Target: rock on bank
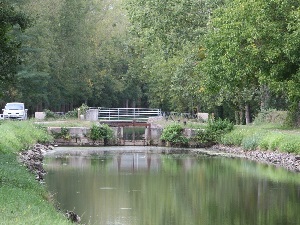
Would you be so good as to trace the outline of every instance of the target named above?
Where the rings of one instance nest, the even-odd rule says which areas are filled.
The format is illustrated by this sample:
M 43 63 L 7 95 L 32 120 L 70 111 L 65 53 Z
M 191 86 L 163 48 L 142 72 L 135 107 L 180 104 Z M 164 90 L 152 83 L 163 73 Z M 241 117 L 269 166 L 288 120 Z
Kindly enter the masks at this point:
M 277 151 L 270 151 L 250 150 L 252 151 L 245 150 L 239 147 L 231 147 L 220 145 L 215 145 L 212 149 L 216 151 L 220 151 L 225 153 L 234 157 L 239 157 L 244 158 L 255 161 L 272 165 L 283 167 L 287 169 L 288 170 L 296 172 L 300 172 L 300 155 L 296 155 L 291 153 L 285 153 Z

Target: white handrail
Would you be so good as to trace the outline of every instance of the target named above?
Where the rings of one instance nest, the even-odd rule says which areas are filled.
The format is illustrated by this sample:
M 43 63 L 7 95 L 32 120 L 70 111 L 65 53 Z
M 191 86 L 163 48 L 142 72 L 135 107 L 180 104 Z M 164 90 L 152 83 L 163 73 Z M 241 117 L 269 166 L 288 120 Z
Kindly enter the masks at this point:
M 124 120 L 128 121 L 132 120 L 136 120 L 139 121 L 139 120 L 143 121 L 148 120 L 149 117 L 154 117 L 161 116 L 161 111 L 160 109 L 146 108 L 107 108 L 99 107 L 98 110 L 98 119 L 101 120 L 115 120 L 113 121 L 119 120 L 117 121 Z

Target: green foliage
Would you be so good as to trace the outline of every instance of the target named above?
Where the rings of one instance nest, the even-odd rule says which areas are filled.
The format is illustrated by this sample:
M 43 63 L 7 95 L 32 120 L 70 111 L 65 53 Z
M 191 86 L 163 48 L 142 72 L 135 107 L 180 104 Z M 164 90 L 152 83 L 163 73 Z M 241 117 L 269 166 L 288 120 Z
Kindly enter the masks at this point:
M 99 125 L 93 124 L 90 130 L 89 137 L 94 141 L 100 140 L 104 140 L 104 144 L 106 145 L 108 140 L 112 139 L 113 137 L 113 132 L 111 128 L 106 124 L 101 124 Z
M 70 119 L 74 118 L 73 119 L 78 117 L 78 111 L 79 110 L 75 109 L 64 114 L 59 114 L 52 111 L 48 109 L 45 109 L 44 111 L 45 115 L 45 119 L 47 120 L 60 119 Z
M 244 137 L 241 143 L 241 146 L 246 150 L 256 150 L 257 148 L 260 144 L 260 142 L 262 138 L 262 134 L 260 133 L 257 133 L 253 134 L 254 135 Z
M 300 154 L 300 139 L 299 134 L 291 134 L 289 135 L 285 135 L 284 137 L 279 144 L 279 150 L 284 152 Z
M 71 138 L 69 129 L 65 127 L 61 127 L 60 130 L 60 132 L 58 132 L 52 131 L 52 134 L 55 139 L 59 139 L 61 138 L 67 140 L 69 140 Z
M 181 125 L 176 123 L 174 124 L 168 125 L 168 126 L 164 128 L 160 139 L 171 144 L 171 146 L 184 146 L 188 144 L 188 140 L 183 134 L 183 129 Z
M 73 118 L 78 118 L 78 110 L 76 109 L 73 110 L 68 112 L 63 116 L 67 119 L 72 118 L 75 119 Z
M 226 1 L 225 5 L 215 10 L 212 14 L 212 18 L 208 28 L 208 32 L 205 40 L 206 56 L 204 61 L 200 66 L 206 73 L 205 85 L 206 89 L 205 94 L 214 96 L 219 104 L 225 101 L 230 101 L 238 107 L 242 108 L 247 103 L 255 101 L 254 103 L 258 104 L 258 91 L 262 85 L 268 86 L 273 93 L 284 93 L 289 100 L 289 104 L 298 103 L 300 95 L 299 88 L 299 48 L 300 44 L 299 31 L 299 21 L 300 16 L 299 11 L 300 6 L 299 1 L 289 1 L 285 0 L 281 1 L 257 0 L 234 0 L 232 1 Z
M 56 119 L 60 116 L 58 115 L 54 112 L 48 109 L 45 109 L 44 111 L 45 115 L 45 119 Z
M 51 135 L 48 134 L 46 130 L 35 124 L 31 121 L 5 121 L 0 127 L 0 153 L 4 153 L 15 152 L 19 151 L 23 149 L 27 149 L 30 146 L 38 142 L 41 143 L 46 143 L 51 141 L 52 139 Z
M 252 136 L 255 132 L 256 131 L 251 128 L 253 127 L 237 126 L 236 125 L 236 129 L 235 129 L 229 133 L 226 134 L 221 138 L 220 143 L 225 145 L 236 146 L 241 146 L 244 138 L 248 136 Z
M 272 133 L 267 133 L 266 135 L 261 138 L 258 148 L 264 150 L 270 150 L 274 151 L 279 149 L 280 144 L 283 142 L 284 138 L 285 135 L 282 133 L 278 133 L 270 132 Z
M 83 104 L 79 107 L 79 111 L 81 115 L 85 115 L 87 111 L 89 108 L 89 106 L 85 104 Z
M 20 54 L 21 43 L 18 39 L 20 35 L 20 32 L 27 28 L 30 24 L 29 17 L 25 13 L 17 11 L 10 2 L 6 1 L 0 1 L 0 16 L 1 20 L 0 31 L 0 53 L 1 51 L 0 58 L 0 86 L 3 81 L 8 82 L 12 82 L 17 73 L 17 68 L 20 62 L 18 58 Z
M 219 143 L 226 145 L 240 146 L 247 150 L 255 150 L 257 149 L 275 151 L 279 151 L 300 154 L 300 137 L 297 130 L 293 131 L 294 130 L 287 130 L 283 129 L 283 127 L 278 125 L 273 127 L 268 125 L 261 125 L 259 126 L 238 126 L 231 132 L 224 135 L 221 139 Z
M 234 127 L 234 124 L 228 120 L 227 119 L 221 120 L 223 119 L 219 118 L 215 120 L 211 119 L 208 122 L 207 129 L 212 131 L 214 132 L 218 132 L 226 133 L 232 131 Z
M 204 129 L 199 129 L 197 132 L 195 139 L 200 145 L 204 145 L 204 146 L 208 145 L 212 145 L 218 142 L 219 142 L 223 135 L 233 130 L 234 126 L 233 123 L 226 119 L 224 120 L 220 119 L 214 120 L 210 119 L 208 122 L 207 127 Z
M 286 120 L 287 116 L 287 112 L 285 111 L 279 111 L 275 109 L 267 109 L 269 110 L 264 110 L 258 113 L 259 114 L 255 117 L 254 122 L 255 125 L 261 125 L 259 124 L 269 123 L 284 124 Z
M 202 95 L 199 95 L 200 84 L 203 74 L 196 69 L 198 64 L 203 58 L 200 53 L 199 46 L 202 43 L 211 10 L 219 5 L 223 1 L 201 1 L 195 0 L 167 1 L 151 0 L 147 1 L 139 0 L 128 0 L 126 4 L 130 22 L 131 37 L 130 42 L 133 46 L 136 53 L 133 63 L 129 65 L 129 70 L 134 71 L 138 64 L 143 66 L 137 74 L 145 74 L 143 82 L 147 88 L 145 91 L 151 106 L 161 108 L 165 111 L 170 111 L 174 110 L 182 112 L 192 111 L 193 107 L 199 103 L 203 106 Z
M 80 0 L 76 1 L 46 0 L 33 0 L 12 2 L 7 0 L 7 5 L 13 4 L 35 20 L 31 27 L 25 30 L 25 34 L 20 34 L 20 26 L 8 23 L 9 33 L 6 39 L 11 45 L 18 44 L 18 49 L 12 48 L 13 53 L 18 53 L 20 47 L 21 54 L 11 54 L 2 50 L 6 58 L 0 66 L 8 65 L 12 72 L 0 69 L 5 76 L 15 78 L 13 84 L 9 87 L 0 83 L 1 96 L 7 101 L 15 99 L 25 102 L 30 111 L 48 108 L 54 111 L 67 111 L 80 106 L 83 101 L 95 106 L 120 107 L 126 99 L 139 100 L 141 91 L 136 92 L 131 88 L 136 86 L 136 77 L 125 77 L 128 67 L 128 62 L 130 47 L 127 40 L 127 17 L 122 6 L 122 1 L 115 0 L 109 1 L 96 0 L 90 1 Z M 22 23 L 21 29 L 25 28 Z M 22 46 L 18 43 L 22 41 Z
M 139 105 L 159 107 L 166 111 L 190 112 L 199 105 L 203 111 L 212 110 L 217 105 L 225 105 L 236 111 L 243 111 L 245 104 L 249 104 L 252 110 L 257 108 L 261 99 L 260 88 L 266 85 L 272 93 L 284 93 L 283 98 L 288 100 L 288 104 L 298 104 L 300 95 L 299 56 L 300 36 L 299 27 L 299 1 L 277 0 L 239 0 L 227 1 L 219 0 L 209 1 L 189 0 L 173 1 L 147 0 L 106 1 L 96 0 L 91 1 L 81 0 L 74 1 L 48 0 L 9 1 L 1 1 L 2 24 L 0 30 L 0 45 L 1 49 L 0 80 L 7 78 L 15 81 L 10 86 L 0 83 L 1 96 L 5 101 L 19 99 L 28 105 L 30 114 L 34 109 L 49 108 L 54 111 L 67 111 L 80 106 L 83 101 L 92 106 L 121 107 L 127 102 L 131 105 Z M 299 111 L 291 111 L 290 124 L 295 125 L 299 118 Z M 26 15 L 31 15 L 35 20 L 31 27 Z M 125 1 L 127 12 L 123 6 Z

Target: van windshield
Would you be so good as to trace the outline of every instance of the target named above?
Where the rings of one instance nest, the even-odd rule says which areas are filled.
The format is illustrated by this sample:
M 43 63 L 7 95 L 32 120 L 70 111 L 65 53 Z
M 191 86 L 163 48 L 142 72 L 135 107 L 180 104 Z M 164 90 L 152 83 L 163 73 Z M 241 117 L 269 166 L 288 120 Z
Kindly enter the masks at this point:
M 24 108 L 23 104 L 7 104 L 5 107 L 6 110 L 23 110 Z

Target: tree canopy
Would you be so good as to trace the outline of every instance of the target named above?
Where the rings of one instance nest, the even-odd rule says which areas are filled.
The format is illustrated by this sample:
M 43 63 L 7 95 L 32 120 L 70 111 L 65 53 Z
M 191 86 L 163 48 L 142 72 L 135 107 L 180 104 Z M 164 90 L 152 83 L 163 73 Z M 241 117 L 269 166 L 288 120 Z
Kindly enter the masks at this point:
M 6 1 L 0 1 L 0 61 L 0 85 L 6 82 L 12 82 L 14 78 L 16 73 L 16 69 L 21 59 L 19 58 L 20 42 L 15 34 L 19 31 L 23 31 L 29 26 L 30 22 L 29 17 L 23 13 L 15 10 L 13 6 Z
M 242 105 L 250 102 L 257 95 L 261 98 L 260 87 L 266 86 L 275 92 L 280 92 L 285 94 L 291 102 L 295 101 L 299 102 L 299 92 L 296 90 L 299 83 L 299 27 L 299 1 L 288 1 L 276 0 L 272 1 L 264 0 L 253 0 L 249 1 L 239 0 L 233 0 L 213 12 L 213 15 L 208 27 L 208 32 L 206 36 L 206 58 L 202 66 L 206 73 L 207 77 L 205 85 L 208 91 L 217 95 L 223 101 L 232 101 Z
M 0 0 L 0 7 L 0 61 L 0 97 L 1 102 L 16 100 L 24 101 L 31 111 L 49 108 L 56 111 L 68 111 L 85 103 L 91 106 L 122 107 L 158 107 L 166 111 L 190 112 L 207 111 L 232 119 L 239 117 L 240 122 L 250 122 L 252 115 L 260 110 L 271 108 L 289 109 L 294 123 L 300 118 L 300 81 L 299 63 L 300 37 L 300 12 L 298 0 L 165 0 L 80 0 L 76 1 L 60 0 Z

